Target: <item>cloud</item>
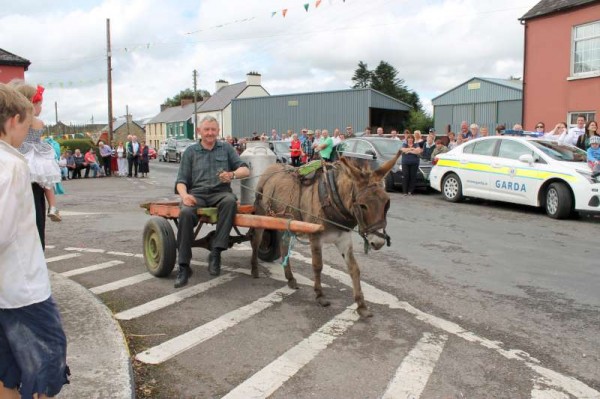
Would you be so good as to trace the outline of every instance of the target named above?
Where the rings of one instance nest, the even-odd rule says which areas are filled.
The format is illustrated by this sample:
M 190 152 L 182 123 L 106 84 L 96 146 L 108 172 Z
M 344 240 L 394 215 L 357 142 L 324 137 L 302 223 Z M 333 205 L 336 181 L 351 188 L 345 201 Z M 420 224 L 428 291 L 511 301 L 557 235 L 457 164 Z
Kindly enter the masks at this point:
M 157 0 L 109 0 L 56 2 L 24 0 L 3 8 L 0 26 L 4 49 L 33 61 L 25 78 L 47 85 L 45 105 L 42 117 L 47 123 L 54 123 L 54 102 L 58 103 L 59 119 L 68 123 L 88 123 L 93 116 L 95 122 L 107 120 L 106 17 L 111 21 L 114 115 L 124 115 L 126 105 L 135 118 L 154 116 L 165 99 L 192 85 L 192 70 L 198 70 L 198 87 L 214 92 L 214 82 L 222 78 L 232 83 L 243 81 L 247 72 L 256 70 L 262 74 L 264 87 L 272 94 L 344 89 L 352 85 L 351 78 L 359 61 L 365 61 L 372 70 L 382 59 L 392 64 L 410 89 L 417 91 L 426 107 L 430 106 L 430 99 L 475 76 L 499 77 L 522 76 L 523 30 L 517 19 L 535 4 L 538 0 L 429 0 L 425 1 L 391 0 L 323 0 L 317 9 L 311 0 L 308 13 L 303 7 L 307 0 L 181 0 L 176 3 Z M 285 18 L 280 14 L 283 7 L 289 10 Z

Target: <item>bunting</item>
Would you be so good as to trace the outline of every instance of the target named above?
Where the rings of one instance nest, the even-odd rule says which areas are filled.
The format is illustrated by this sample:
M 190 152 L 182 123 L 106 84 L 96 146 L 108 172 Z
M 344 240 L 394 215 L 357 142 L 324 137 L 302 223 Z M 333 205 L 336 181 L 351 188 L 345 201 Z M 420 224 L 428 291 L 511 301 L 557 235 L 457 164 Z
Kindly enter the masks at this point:
M 283 9 L 282 12 L 284 19 L 287 13 L 288 9 Z
M 321 0 L 316 0 L 315 4 L 315 8 L 318 8 L 321 3 Z
M 277 13 L 278 12 L 274 11 L 271 13 L 271 17 L 274 17 Z
M 307 4 L 304 4 L 305 11 L 308 12 L 309 7 L 309 3 L 305 3 Z

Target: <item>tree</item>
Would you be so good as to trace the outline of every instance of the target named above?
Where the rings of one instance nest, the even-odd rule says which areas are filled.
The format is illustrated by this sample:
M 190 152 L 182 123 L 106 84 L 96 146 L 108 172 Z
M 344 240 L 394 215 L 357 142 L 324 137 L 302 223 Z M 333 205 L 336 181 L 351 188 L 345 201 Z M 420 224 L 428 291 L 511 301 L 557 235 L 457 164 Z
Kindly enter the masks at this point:
M 367 64 L 359 61 L 358 67 L 354 74 L 352 81 L 356 84 L 354 84 L 353 88 L 367 88 L 371 86 L 371 82 L 372 74 L 368 69 Z
M 194 91 L 189 88 L 184 90 L 183 90 L 178 94 L 171 98 L 167 98 L 164 103 L 166 105 L 170 107 L 175 106 L 179 106 L 182 99 L 189 99 L 193 100 L 194 96 Z M 196 92 L 198 102 L 211 96 L 209 91 L 203 89 L 201 89 Z
M 411 130 L 411 131 L 418 130 L 425 133 L 429 130 L 426 130 L 434 125 L 433 118 L 426 113 L 422 111 L 417 110 L 413 110 L 409 111 L 409 117 L 407 123 L 407 128 Z

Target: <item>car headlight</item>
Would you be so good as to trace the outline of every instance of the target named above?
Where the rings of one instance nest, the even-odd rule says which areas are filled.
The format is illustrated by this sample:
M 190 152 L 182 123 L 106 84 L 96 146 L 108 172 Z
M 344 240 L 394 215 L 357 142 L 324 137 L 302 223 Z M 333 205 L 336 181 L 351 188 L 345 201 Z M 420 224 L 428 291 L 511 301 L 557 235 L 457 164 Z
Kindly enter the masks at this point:
M 592 176 L 592 172 L 582 171 L 578 171 L 580 170 L 576 171 L 584 178 L 589 182 L 593 184 L 596 183 L 600 182 L 599 178 L 598 176 L 594 177 Z

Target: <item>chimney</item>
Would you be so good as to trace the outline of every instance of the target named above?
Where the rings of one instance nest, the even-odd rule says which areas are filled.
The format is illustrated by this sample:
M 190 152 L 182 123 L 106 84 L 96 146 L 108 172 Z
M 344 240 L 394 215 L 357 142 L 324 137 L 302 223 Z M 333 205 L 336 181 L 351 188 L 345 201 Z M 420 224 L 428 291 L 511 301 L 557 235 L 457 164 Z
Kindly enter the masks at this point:
M 183 106 L 193 103 L 193 99 L 181 99 L 181 107 L 185 107 Z
M 126 123 L 130 124 L 131 122 L 132 124 L 132 116 L 133 115 L 130 114 L 126 115 Z
M 248 86 L 260 86 L 261 84 L 261 75 L 256 72 L 252 71 L 248 73 L 247 72 L 246 78 L 247 76 L 247 82 L 246 82 Z
M 229 84 L 228 82 L 222 79 L 216 81 L 215 90 L 215 92 L 217 92 L 222 88 L 228 86 Z
M 169 107 L 168 106 L 167 104 L 161 104 L 160 107 L 160 112 L 162 112 Z

